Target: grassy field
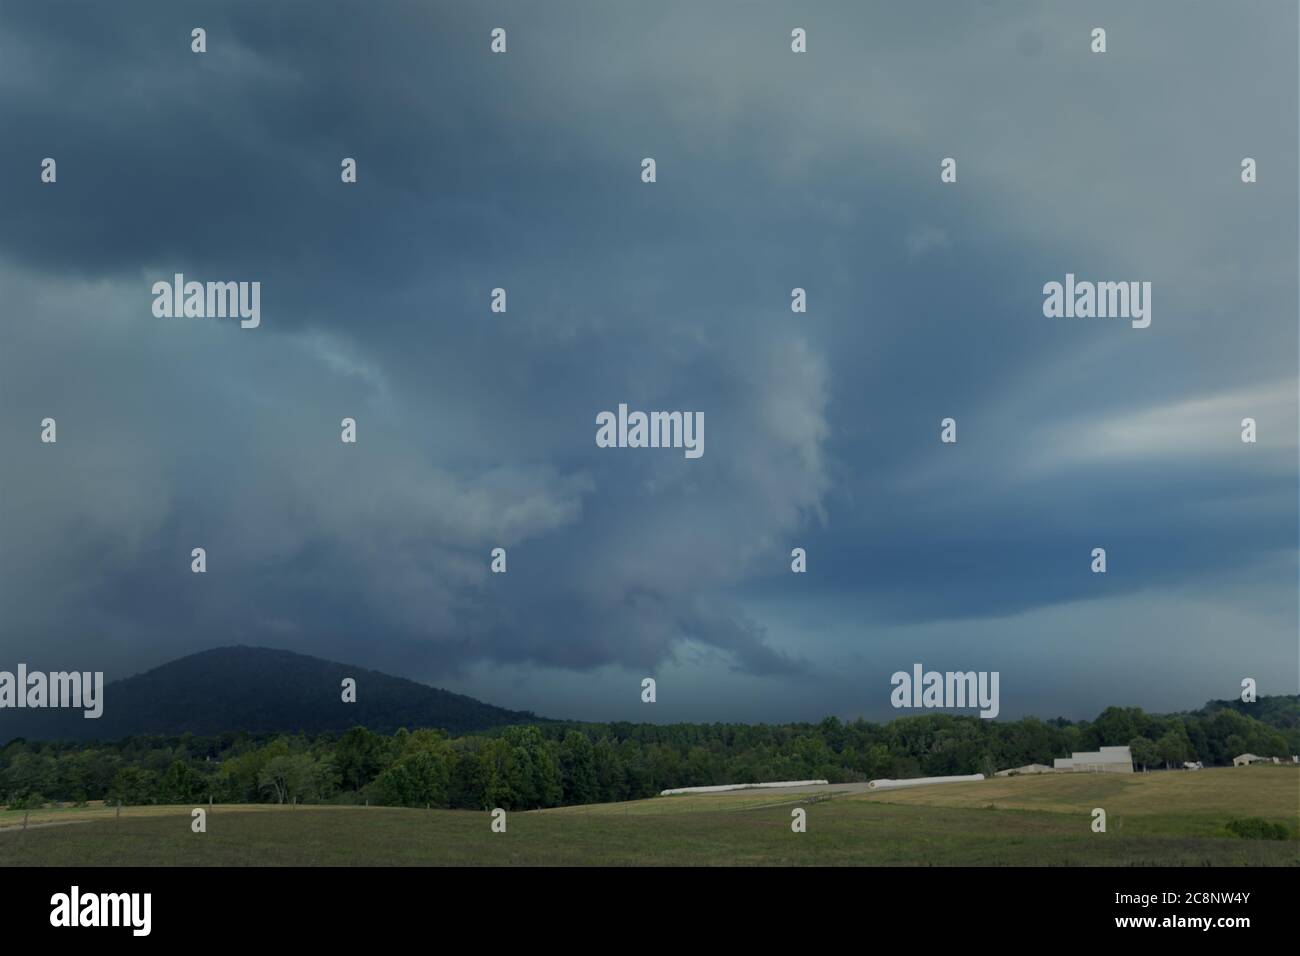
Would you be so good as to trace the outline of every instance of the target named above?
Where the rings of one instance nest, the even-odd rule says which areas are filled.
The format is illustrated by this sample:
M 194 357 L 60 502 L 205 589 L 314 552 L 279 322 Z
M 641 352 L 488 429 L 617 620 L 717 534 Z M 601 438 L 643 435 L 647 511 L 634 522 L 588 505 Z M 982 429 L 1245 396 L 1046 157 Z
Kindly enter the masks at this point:
M 366 808 L 215 807 L 204 835 L 190 832 L 190 806 L 125 808 L 119 821 L 109 807 L 32 811 L 30 823 L 56 824 L 17 831 L 23 813 L 0 811 L 0 865 L 1193 865 L 1300 865 L 1300 840 L 1264 841 L 1233 838 L 1224 826 L 1231 817 L 1257 816 L 1287 825 L 1294 834 L 1300 821 L 1300 771 L 1279 766 L 1130 776 L 1070 775 L 1013 778 L 882 793 L 790 793 L 756 792 L 663 798 L 627 803 L 508 814 L 508 833 L 492 834 L 488 813 Z M 1108 833 L 1095 835 L 1089 827 L 1092 807 L 1107 809 Z M 791 809 L 807 808 L 807 833 L 790 832 Z

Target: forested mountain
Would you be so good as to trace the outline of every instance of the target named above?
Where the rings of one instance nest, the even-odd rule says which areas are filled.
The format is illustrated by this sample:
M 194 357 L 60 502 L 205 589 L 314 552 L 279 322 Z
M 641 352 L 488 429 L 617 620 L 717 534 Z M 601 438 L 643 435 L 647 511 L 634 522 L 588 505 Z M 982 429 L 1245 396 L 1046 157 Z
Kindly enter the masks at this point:
M 143 735 L 213 735 L 234 731 L 315 735 L 359 725 L 387 735 L 400 728 L 430 727 L 458 734 L 504 725 L 539 721 L 532 713 L 500 709 L 472 698 L 378 672 L 282 650 L 237 646 L 213 649 L 176 660 L 135 676 L 111 682 L 104 689 L 103 713 L 98 719 L 85 719 L 79 710 L 0 709 L 0 743 L 19 737 L 38 740 L 106 740 Z M 348 676 L 356 680 L 356 703 L 343 703 L 341 682 Z

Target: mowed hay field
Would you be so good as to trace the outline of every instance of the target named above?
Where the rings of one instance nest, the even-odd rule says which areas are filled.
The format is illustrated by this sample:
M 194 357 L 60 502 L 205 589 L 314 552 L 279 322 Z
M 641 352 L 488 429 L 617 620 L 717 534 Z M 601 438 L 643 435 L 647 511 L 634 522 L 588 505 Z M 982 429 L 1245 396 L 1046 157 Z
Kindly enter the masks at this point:
M 1090 815 L 1095 806 L 1107 812 L 1108 831 L 1143 835 L 1224 836 L 1223 823 L 1234 817 L 1259 817 L 1285 826 L 1295 835 L 1300 826 L 1300 767 L 1258 765 L 1249 767 L 1136 774 L 1055 774 L 985 780 L 981 782 L 885 792 L 868 798 L 903 805 L 955 808 L 987 808 Z
M 127 808 L 118 821 L 109 807 L 33 812 L 31 820 L 57 824 L 16 831 L 22 813 L 0 812 L 0 865 L 962 865 L 1300 865 L 1300 842 L 1233 838 L 1224 827 L 1229 818 L 1259 816 L 1296 830 L 1300 816 L 1300 771 L 1281 766 L 1124 776 L 1078 775 L 1009 778 L 881 793 L 752 791 L 508 814 L 508 833 L 493 834 L 487 812 L 360 808 L 215 807 L 204 834 L 191 833 L 191 807 Z M 1107 809 L 1108 833 L 1090 831 L 1092 807 Z M 791 810 L 801 805 L 807 812 L 807 833 L 791 832 Z

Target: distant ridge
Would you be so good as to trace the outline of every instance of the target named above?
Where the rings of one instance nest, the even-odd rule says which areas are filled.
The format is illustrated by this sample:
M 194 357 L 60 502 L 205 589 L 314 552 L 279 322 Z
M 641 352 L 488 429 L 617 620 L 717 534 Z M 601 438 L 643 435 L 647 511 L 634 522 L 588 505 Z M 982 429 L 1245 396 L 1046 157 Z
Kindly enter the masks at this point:
M 86 720 L 78 710 L 0 709 L 0 746 L 16 737 L 38 740 L 105 740 L 141 735 L 214 735 L 235 731 L 314 734 L 362 725 L 378 733 L 391 733 L 402 727 L 441 728 L 454 735 L 511 724 L 545 722 L 530 712 L 505 710 L 468 697 L 376 671 L 283 650 L 233 645 L 199 652 L 105 686 L 103 716 Z M 357 679 L 357 701 L 349 705 L 341 701 L 343 678 Z

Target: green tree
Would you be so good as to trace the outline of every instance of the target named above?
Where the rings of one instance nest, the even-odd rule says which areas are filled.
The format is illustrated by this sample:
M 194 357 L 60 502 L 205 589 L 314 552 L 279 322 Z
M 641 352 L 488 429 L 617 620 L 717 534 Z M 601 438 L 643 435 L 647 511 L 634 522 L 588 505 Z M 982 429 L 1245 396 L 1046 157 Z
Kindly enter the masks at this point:
M 144 805 L 156 803 L 159 789 L 158 776 L 151 771 L 135 766 L 126 766 L 119 769 L 107 796 L 112 803 L 120 802 L 126 805 Z
M 354 727 L 342 735 L 335 747 L 335 763 L 343 786 L 356 793 L 378 776 L 383 765 L 385 739 L 363 727 Z
M 524 797 L 514 788 L 518 775 L 514 765 L 514 749 L 503 737 L 488 740 L 478 754 L 479 769 L 477 775 L 482 784 L 483 809 L 503 808 L 509 810 L 524 806 Z
M 175 760 L 163 775 L 159 783 L 158 794 L 161 803 L 186 803 L 197 799 L 205 788 L 203 778 L 185 761 Z
M 1128 745 L 1135 763 L 1145 770 L 1159 759 L 1156 743 L 1148 738 L 1141 736 L 1136 736 L 1130 740 Z
M 384 803 L 388 805 L 414 807 L 428 806 L 442 808 L 447 806 L 450 777 L 449 759 L 446 753 L 418 749 L 404 755 L 382 772 L 374 783 Z
M 1186 758 L 1188 751 L 1187 741 L 1185 736 L 1171 729 L 1161 737 L 1156 744 L 1157 758 L 1165 763 L 1166 769 L 1176 765 L 1180 765 Z
M 1091 725 L 1091 731 L 1097 746 L 1118 746 L 1140 734 L 1144 716 L 1140 708 L 1125 708 L 1112 706 L 1105 709 Z
M 573 730 L 566 732 L 561 748 L 561 765 L 563 792 L 563 803 L 568 804 L 584 804 L 594 802 L 598 799 L 599 786 L 596 771 L 595 752 L 590 740 L 584 733 Z
M 594 756 L 598 789 L 597 801 L 602 802 L 614 802 L 624 799 L 627 791 L 624 769 L 619 752 L 614 743 L 607 737 L 602 737 L 594 746 Z
M 317 796 L 319 788 L 321 769 L 313 758 L 306 754 L 282 754 L 269 758 L 259 775 L 259 787 L 272 796 L 280 804 Z

